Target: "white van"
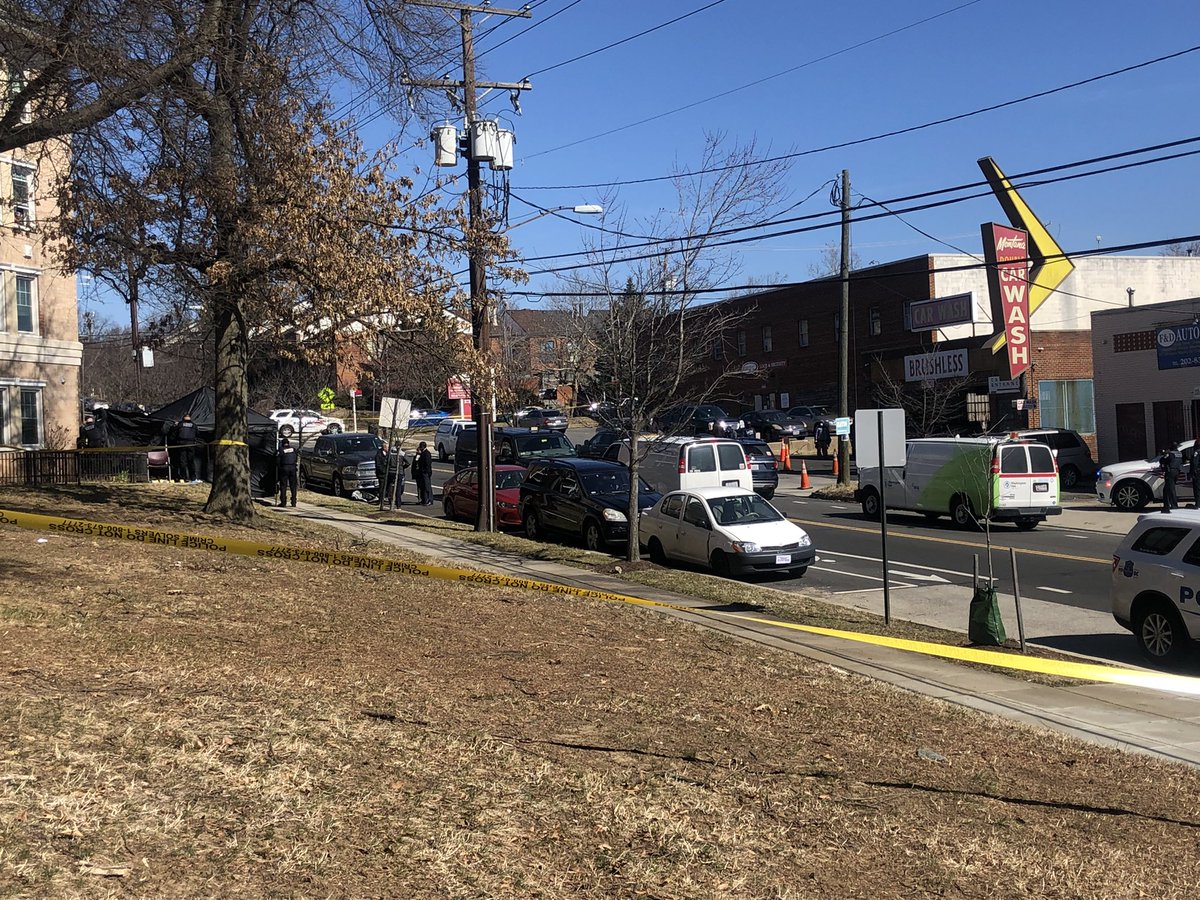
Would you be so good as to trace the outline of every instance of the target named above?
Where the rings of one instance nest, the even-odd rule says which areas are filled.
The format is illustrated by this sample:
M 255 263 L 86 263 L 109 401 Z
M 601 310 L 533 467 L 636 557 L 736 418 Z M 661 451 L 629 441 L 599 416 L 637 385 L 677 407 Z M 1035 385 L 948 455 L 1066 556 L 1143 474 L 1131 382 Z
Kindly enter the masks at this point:
M 922 512 L 932 518 L 948 514 L 959 527 L 972 527 L 981 519 L 1012 521 L 1023 531 L 1034 528 L 1048 516 L 1061 514 L 1058 470 L 1050 447 L 1034 441 L 981 438 L 910 439 L 906 444 L 906 466 L 884 469 L 884 491 L 887 508 Z M 856 496 L 867 518 L 880 518 L 879 468 L 861 468 Z
M 739 487 L 753 491 L 752 473 L 741 445 L 735 441 L 709 438 L 673 437 L 653 441 L 639 463 L 638 475 L 661 493 L 705 487 Z M 623 441 L 617 454 L 617 460 L 628 466 L 630 460 L 628 441 Z

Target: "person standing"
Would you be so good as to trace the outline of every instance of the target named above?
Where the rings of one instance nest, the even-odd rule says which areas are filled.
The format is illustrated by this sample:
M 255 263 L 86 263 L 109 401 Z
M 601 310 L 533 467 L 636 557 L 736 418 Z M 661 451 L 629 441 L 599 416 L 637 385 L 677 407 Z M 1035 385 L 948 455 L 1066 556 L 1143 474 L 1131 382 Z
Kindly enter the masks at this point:
M 394 504 L 397 475 L 396 461 L 390 450 L 387 441 L 382 441 L 375 454 L 375 465 L 381 508 L 392 509 Z
M 398 507 L 403 505 L 403 496 L 405 488 L 407 470 L 409 466 L 409 462 L 404 453 L 403 447 L 397 445 L 393 462 L 395 470 L 396 481 L 395 492 L 395 505 Z
M 413 472 L 416 482 L 419 505 L 428 506 L 433 504 L 432 491 L 432 456 L 425 441 L 421 441 L 418 446 L 416 457 L 413 463 Z
M 828 458 L 831 441 L 828 425 L 824 420 L 818 420 L 814 428 L 814 440 L 818 458 Z
M 1170 449 L 1165 449 L 1159 459 L 1164 479 L 1162 498 L 1163 505 L 1162 512 L 1168 512 L 1179 507 L 1176 489 L 1176 483 L 1180 470 L 1180 459 L 1178 454 Z
M 288 438 L 284 437 L 280 441 L 277 457 L 277 463 L 279 499 L 278 506 L 282 507 L 286 505 L 286 494 L 290 487 L 290 507 L 296 507 L 297 503 L 298 479 L 298 454 Z
M 185 414 L 178 427 L 176 435 L 179 446 L 178 453 L 181 473 L 185 482 L 192 483 L 197 483 L 195 457 L 195 446 L 197 435 L 197 429 L 189 414 Z
M 1193 509 L 1200 509 L 1200 434 L 1193 441 L 1192 451 L 1189 458 L 1189 464 L 1188 466 L 1193 496 Z

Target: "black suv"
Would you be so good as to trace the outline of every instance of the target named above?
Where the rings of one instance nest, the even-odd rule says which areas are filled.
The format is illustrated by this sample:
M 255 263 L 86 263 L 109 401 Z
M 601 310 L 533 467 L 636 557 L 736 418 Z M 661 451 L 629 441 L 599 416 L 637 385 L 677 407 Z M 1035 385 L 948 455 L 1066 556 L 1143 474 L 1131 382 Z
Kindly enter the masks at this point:
M 723 437 L 734 435 L 744 427 L 744 423 L 736 416 L 732 416 L 715 404 L 703 404 L 698 406 L 680 406 L 667 410 L 657 417 L 657 427 L 663 432 L 669 434 L 686 434 Z
M 493 432 L 493 452 L 497 463 L 521 465 L 528 467 L 533 460 L 576 456 L 575 448 L 562 432 L 522 428 L 496 428 Z M 454 462 L 456 471 L 478 463 L 478 429 L 471 429 L 460 434 L 456 444 Z
M 628 539 L 627 513 L 631 473 L 624 465 L 607 461 L 577 458 L 573 459 L 539 460 L 531 463 L 521 488 L 519 506 L 526 536 L 533 541 L 552 531 L 581 536 L 587 549 L 602 551 L 610 544 L 625 543 Z M 655 505 L 662 495 L 640 480 L 639 511 Z

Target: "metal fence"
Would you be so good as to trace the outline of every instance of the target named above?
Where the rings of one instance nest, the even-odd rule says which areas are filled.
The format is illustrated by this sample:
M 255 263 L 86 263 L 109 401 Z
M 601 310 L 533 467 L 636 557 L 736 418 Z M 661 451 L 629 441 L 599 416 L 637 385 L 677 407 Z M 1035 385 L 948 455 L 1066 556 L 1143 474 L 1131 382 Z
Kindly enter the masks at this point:
M 147 453 L 142 451 L 96 449 L 92 450 L 43 450 L 0 453 L 0 486 L 32 486 L 94 482 L 146 482 L 150 480 Z

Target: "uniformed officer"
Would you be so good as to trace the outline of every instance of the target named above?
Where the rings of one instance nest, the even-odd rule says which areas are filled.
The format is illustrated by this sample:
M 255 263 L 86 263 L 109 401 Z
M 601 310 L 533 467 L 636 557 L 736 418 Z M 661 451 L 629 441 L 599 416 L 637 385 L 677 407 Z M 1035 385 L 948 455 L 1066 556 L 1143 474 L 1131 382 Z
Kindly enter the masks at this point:
M 194 483 L 198 480 L 196 476 L 195 455 L 195 444 L 198 432 L 195 424 L 189 414 L 185 414 L 177 429 L 176 434 L 180 471 L 184 481 Z
M 1165 449 L 1160 457 L 1159 462 L 1162 468 L 1164 480 L 1162 501 L 1163 503 L 1162 512 L 1168 512 L 1179 507 L 1177 496 L 1176 483 L 1180 472 L 1181 464 L 1180 455 L 1172 449 Z
M 296 448 L 292 446 L 289 439 L 285 437 L 280 440 L 277 456 L 277 465 L 279 492 L 279 507 L 286 506 L 287 493 L 290 488 L 290 507 L 296 507 L 297 503 L 298 477 L 298 456 Z

